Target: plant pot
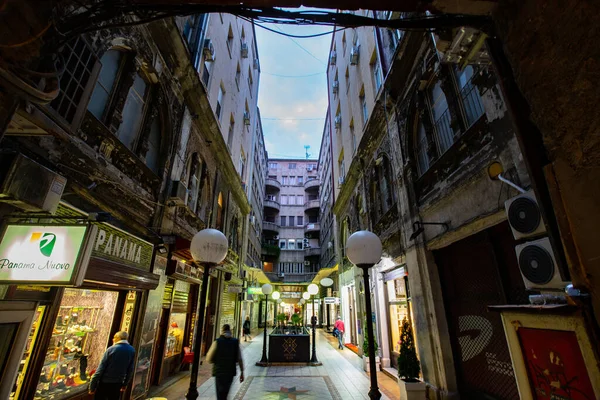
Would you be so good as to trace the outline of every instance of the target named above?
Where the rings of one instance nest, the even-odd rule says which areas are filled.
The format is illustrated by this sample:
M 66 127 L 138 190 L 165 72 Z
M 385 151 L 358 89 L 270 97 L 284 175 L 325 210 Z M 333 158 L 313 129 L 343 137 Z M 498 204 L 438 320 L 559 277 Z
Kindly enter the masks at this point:
M 363 357 L 363 368 L 365 372 L 370 372 L 370 360 L 368 357 L 364 356 Z M 376 368 L 378 371 L 381 370 L 380 365 L 380 357 L 377 356 L 375 357 L 376 361 Z
M 423 381 L 418 380 L 414 382 L 408 382 L 402 379 L 398 378 L 398 384 L 400 391 L 400 400 L 426 400 L 426 385 Z

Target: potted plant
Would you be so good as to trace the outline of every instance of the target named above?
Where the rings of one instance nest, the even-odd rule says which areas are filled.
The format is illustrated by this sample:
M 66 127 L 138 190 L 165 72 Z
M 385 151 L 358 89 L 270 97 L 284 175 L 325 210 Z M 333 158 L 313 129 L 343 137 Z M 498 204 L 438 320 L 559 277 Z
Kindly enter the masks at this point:
M 283 313 L 281 313 L 277 315 L 276 318 L 280 327 L 283 327 L 285 324 L 286 319 L 286 315 Z
M 414 344 L 412 328 L 406 317 L 402 321 L 400 340 L 401 340 L 398 361 L 398 383 L 400 391 L 400 398 L 408 400 L 421 400 L 426 398 L 426 384 L 419 379 L 420 371 L 420 363 L 417 356 Z
M 370 372 L 370 361 L 369 356 L 368 339 L 365 333 L 365 337 L 363 343 L 363 368 L 365 372 Z M 377 355 L 378 348 L 378 344 L 376 340 L 374 340 L 374 350 L 375 354 L 376 366 L 377 370 L 380 370 L 380 359 Z

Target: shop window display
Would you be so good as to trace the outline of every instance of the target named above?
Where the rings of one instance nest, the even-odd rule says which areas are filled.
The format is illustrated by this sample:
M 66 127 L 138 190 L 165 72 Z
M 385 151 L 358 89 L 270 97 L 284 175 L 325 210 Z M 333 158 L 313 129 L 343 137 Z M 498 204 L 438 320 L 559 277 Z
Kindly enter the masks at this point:
M 399 278 L 387 282 L 386 284 L 388 293 L 389 305 L 389 313 L 391 332 L 391 341 L 393 352 L 399 353 L 400 345 L 400 333 L 403 319 L 408 316 L 408 307 L 406 289 L 404 278 Z
M 109 342 L 110 331 L 118 298 L 118 292 L 77 289 L 65 289 L 63 297 L 36 391 L 36 399 L 45 399 L 60 400 L 87 390 L 89 380 L 99 364 Z
M 183 346 L 184 332 L 187 314 L 183 313 L 173 313 L 170 318 L 169 325 L 168 335 L 167 336 L 165 350 L 165 358 L 167 358 L 180 354 Z

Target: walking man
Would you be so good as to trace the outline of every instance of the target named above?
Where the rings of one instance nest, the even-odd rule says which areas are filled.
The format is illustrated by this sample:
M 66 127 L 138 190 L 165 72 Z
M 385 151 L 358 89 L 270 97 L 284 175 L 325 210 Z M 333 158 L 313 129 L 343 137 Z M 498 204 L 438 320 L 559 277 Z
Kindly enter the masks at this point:
M 240 382 L 244 382 L 244 372 L 243 363 L 239 341 L 232 337 L 231 329 L 229 325 L 225 324 L 222 329 L 221 336 L 213 342 L 207 354 L 206 360 L 213 365 L 212 374 L 215 378 L 217 396 L 217 400 L 227 400 L 228 394 L 237 370 L 236 363 L 239 363 L 240 371 Z
M 343 342 L 343 337 L 345 330 L 344 322 L 340 319 L 342 318 L 338 316 L 334 326 L 337 330 L 337 334 L 339 349 L 344 349 Z
M 118 400 L 121 396 L 121 392 L 125 391 L 132 377 L 135 355 L 135 350 L 128 342 L 128 332 L 121 331 L 116 333 L 113 339 L 113 346 L 109 347 L 104 354 L 99 366 L 90 381 L 89 394 L 95 394 L 94 400 Z
M 251 328 L 251 324 L 249 316 L 247 316 L 246 319 L 243 324 L 243 335 L 245 340 L 243 341 L 247 341 L 247 338 L 249 338 L 251 342 L 250 330 Z

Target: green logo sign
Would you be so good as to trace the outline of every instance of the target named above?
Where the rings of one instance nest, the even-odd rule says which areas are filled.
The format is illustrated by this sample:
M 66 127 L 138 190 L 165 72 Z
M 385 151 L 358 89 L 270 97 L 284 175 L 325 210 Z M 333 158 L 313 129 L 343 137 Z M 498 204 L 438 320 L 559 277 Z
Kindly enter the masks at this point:
M 44 233 L 42 237 L 41 238 L 39 245 L 40 251 L 44 256 L 49 257 L 50 257 L 54 248 L 56 241 L 56 235 L 53 233 Z

